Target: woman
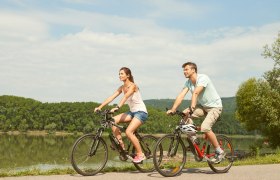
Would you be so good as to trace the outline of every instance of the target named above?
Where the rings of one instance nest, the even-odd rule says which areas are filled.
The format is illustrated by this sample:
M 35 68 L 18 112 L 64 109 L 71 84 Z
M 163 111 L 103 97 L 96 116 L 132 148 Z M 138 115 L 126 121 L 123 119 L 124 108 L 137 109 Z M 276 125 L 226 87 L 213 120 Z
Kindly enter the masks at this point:
M 136 149 L 137 153 L 133 160 L 134 163 L 141 163 L 146 158 L 142 151 L 141 147 L 138 140 L 134 134 L 134 133 L 147 119 L 148 115 L 146 107 L 142 99 L 140 94 L 139 89 L 135 83 L 130 69 L 126 67 L 122 67 L 119 71 L 119 77 L 122 82 L 123 80 L 123 85 L 119 87 L 117 91 L 112 95 L 105 100 L 99 107 L 95 108 L 95 112 L 101 110 L 105 106 L 111 102 L 123 92 L 124 96 L 123 97 L 116 107 L 112 108 L 110 112 L 114 112 L 121 108 L 126 102 L 130 108 L 130 112 L 122 113 L 114 117 L 113 118 L 117 124 L 125 122 L 126 123 L 131 122 L 127 128 L 125 133 Z M 112 130 L 114 134 L 120 142 L 123 149 L 124 149 L 124 144 L 121 136 L 121 132 L 118 127 L 112 126 Z

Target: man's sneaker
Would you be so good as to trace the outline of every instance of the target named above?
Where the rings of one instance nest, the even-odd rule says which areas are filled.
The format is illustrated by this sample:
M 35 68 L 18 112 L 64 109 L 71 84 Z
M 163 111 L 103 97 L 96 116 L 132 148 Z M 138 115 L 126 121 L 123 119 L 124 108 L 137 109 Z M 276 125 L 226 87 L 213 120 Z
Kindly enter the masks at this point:
M 136 155 L 133 160 L 133 163 L 137 163 L 136 164 L 140 163 L 147 158 L 145 156 L 144 154 L 142 155 Z
M 211 162 L 216 164 L 221 162 L 225 157 L 225 152 L 224 151 L 220 152 L 217 152 L 216 150 L 215 155 L 213 159 L 211 159 Z

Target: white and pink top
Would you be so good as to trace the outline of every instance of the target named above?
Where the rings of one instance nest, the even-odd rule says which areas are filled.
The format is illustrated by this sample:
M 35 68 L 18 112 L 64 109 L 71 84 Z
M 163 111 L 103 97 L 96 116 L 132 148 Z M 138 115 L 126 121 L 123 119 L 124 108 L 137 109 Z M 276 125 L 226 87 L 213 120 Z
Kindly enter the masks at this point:
M 126 103 L 127 103 L 129 107 L 131 112 L 143 111 L 143 112 L 147 113 L 147 110 L 145 105 L 143 101 L 140 93 L 138 89 L 137 91 L 132 94 L 127 100 Z

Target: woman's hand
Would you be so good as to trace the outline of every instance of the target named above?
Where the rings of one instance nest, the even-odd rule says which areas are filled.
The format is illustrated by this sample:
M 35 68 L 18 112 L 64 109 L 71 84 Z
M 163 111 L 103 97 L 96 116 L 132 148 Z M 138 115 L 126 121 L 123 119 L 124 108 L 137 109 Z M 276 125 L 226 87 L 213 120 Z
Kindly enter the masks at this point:
M 119 110 L 119 108 L 117 107 L 115 107 L 111 109 L 110 112 L 114 113 L 115 112 Z
M 116 107 L 113 108 L 109 111 L 113 113 L 119 110 L 120 108 L 117 104 Z

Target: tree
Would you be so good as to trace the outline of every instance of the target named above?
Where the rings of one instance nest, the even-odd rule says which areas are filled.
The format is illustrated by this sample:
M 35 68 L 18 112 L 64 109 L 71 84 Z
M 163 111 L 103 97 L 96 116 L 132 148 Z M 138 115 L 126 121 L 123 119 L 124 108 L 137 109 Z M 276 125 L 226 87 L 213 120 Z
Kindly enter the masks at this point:
M 278 33 L 278 37 L 276 40 L 272 45 L 270 49 L 268 45 L 265 45 L 263 54 L 262 54 L 265 58 L 269 58 L 273 60 L 274 60 L 274 66 L 272 70 L 267 72 L 264 74 L 264 78 L 269 82 L 270 86 L 274 89 L 279 93 L 280 93 L 280 32 Z
M 258 130 L 264 136 L 269 140 L 271 147 L 275 148 L 280 146 L 280 82 L 280 68 L 280 32 L 278 38 L 273 44 L 271 50 L 267 44 L 264 48 L 263 56 L 266 58 L 271 58 L 275 62 L 274 66 L 272 70 L 264 73 L 264 79 L 258 79 L 252 78 L 241 84 L 237 93 L 236 96 L 237 109 L 236 114 L 237 119 L 241 121 L 245 126 L 247 130 Z

